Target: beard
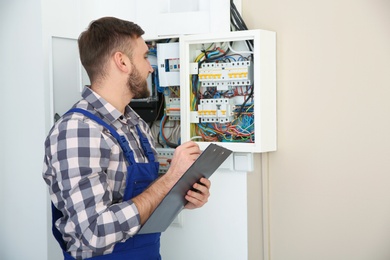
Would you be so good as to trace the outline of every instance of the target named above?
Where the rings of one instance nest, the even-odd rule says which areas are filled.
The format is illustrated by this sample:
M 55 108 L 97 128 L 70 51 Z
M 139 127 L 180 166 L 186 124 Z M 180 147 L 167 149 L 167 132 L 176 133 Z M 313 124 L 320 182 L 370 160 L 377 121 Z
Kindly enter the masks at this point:
M 134 99 L 147 98 L 150 96 L 150 92 L 148 88 L 147 81 L 146 79 L 143 79 L 138 69 L 132 64 L 132 71 L 129 75 L 128 80 L 128 87 L 130 91 L 134 96 L 133 97 Z

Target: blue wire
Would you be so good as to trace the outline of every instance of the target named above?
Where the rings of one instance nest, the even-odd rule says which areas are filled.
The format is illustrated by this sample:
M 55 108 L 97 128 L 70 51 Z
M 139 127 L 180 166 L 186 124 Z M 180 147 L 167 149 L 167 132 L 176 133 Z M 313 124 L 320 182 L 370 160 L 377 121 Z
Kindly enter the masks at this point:
M 163 127 L 163 123 L 165 119 L 166 115 L 164 114 L 160 122 L 160 134 L 159 132 L 160 138 L 165 142 L 163 143 L 167 144 L 165 138 L 164 139 L 162 132 L 163 134 L 162 129 L 163 129 L 162 125 Z
M 226 56 L 220 59 L 224 59 L 228 58 L 230 61 L 230 59 L 234 61 L 236 61 L 236 59 L 232 56 Z
M 217 55 L 221 52 L 218 51 L 215 51 L 210 53 L 206 56 L 209 58 L 212 56 Z
M 154 74 L 154 81 L 156 85 L 157 92 L 159 93 L 163 93 L 164 89 L 165 88 L 160 87 L 159 83 L 158 72 L 158 66 L 156 65 L 152 65 L 152 67 L 154 71 L 153 76 Z
M 201 124 L 197 125 L 205 132 L 208 132 L 212 134 L 216 134 L 217 133 L 210 128 L 207 128 L 206 130 L 205 126 L 204 126 Z M 206 127 L 208 127 L 207 124 Z

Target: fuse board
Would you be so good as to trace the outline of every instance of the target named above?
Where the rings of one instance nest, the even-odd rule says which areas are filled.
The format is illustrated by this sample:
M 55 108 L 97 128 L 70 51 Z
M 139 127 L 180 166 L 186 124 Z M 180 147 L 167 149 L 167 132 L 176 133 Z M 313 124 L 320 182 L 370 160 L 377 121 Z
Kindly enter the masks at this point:
M 151 75 L 153 80 L 151 81 L 158 93 L 158 97 L 162 100 L 158 109 L 157 115 L 152 121 L 148 121 L 152 135 L 155 141 L 155 146 L 158 152 L 158 159 L 160 163 L 160 173 L 165 173 L 169 167 L 168 157 L 172 157 L 174 149 L 179 145 L 181 140 L 180 131 L 181 106 L 180 103 L 180 62 L 178 38 L 168 39 L 146 41 L 149 49 L 148 58 L 154 71 Z
M 184 36 L 180 38 L 181 82 L 182 140 L 195 140 L 201 147 L 205 147 L 210 143 L 217 143 L 236 152 L 264 152 L 276 150 L 276 81 L 275 48 L 275 32 L 260 30 L 248 30 L 221 34 Z

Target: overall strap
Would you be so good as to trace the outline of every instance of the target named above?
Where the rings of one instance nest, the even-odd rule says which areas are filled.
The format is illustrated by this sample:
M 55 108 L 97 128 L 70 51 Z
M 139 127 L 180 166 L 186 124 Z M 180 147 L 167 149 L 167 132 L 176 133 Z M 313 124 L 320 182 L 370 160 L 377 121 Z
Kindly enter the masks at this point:
M 102 120 L 102 119 L 86 110 L 79 108 L 73 108 L 66 112 L 66 114 L 70 113 L 74 113 L 74 112 L 83 114 L 85 116 L 93 120 L 99 124 L 105 127 L 113 136 L 118 141 L 129 164 L 129 165 L 133 165 L 135 162 L 134 158 L 133 151 L 130 149 L 129 144 L 124 135 L 119 135 L 115 129 Z
M 142 134 L 138 126 L 138 124 L 136 127 L 141 141 L 141 145 L 144 151 L 144 153 L 147 157 L 150 163 L 155 161 L 155 157 L 149 142 L 147 138 Z

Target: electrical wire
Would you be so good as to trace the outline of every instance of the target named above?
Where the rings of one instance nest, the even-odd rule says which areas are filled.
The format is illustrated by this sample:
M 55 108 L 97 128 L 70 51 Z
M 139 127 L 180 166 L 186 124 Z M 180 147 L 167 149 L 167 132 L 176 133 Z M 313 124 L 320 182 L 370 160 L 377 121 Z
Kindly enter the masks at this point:
M 228 43 L 229 49 L 230 51 L 237 54 L 242 54 L 240 55 L 245 54 L 253 54 L 253 51 L 237 51 L 233 49 L 230 43 Z
M 166 137 L 164 133 L 165 125 L 168 118 L 166 114 L 165 113 L 160 123 L 160 135 L 159 135 L 164 142 L 165 142 L 168 147 L 173 148 L 175 148 L 179 145 L 174 143 L 173 143 L 168 140 L 170 139 Z

